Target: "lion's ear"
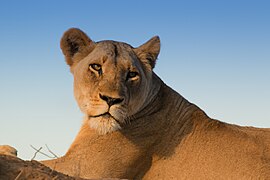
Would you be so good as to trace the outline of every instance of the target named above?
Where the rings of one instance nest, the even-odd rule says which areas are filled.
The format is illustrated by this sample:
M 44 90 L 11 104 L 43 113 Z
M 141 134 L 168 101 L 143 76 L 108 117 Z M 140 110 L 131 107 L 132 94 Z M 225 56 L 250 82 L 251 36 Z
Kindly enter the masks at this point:
M 145 43 L 137 48 L 134 49 L 134 50 L 136 54 L 143 63 L 152 69 L 155 67 L 156 60 L 159 54 L 160 50 L 160 38 L 157 36 L 155 36 Z
M 63 53 L 65 57 L 66 61 L 69 66 L 72 66 L 73 64 L 87 56 L 94 48 L 95 47 L 95 43 L 82 31 L 79 29 L 75 28 L 71 28 L 65 32 L 61 40 L 60 45 Z

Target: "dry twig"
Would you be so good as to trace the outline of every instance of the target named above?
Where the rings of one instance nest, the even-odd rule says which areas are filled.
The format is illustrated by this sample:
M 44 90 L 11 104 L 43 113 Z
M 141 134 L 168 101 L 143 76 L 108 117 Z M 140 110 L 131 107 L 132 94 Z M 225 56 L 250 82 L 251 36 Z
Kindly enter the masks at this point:
M 41 147 L 38 149 L 37 149 L 31 145 L 29 146 L 32 148 L 36 151 L 33 158 L 30 160 L 34 160 L 35 156 L 36 158 L 37 153 L 39 153 L 49 158 L 54 159 L 55 157 L 50 156 L 40 150 L 43 148 Z
M 34 154 L 33 158 L 30 160 L 34 160 L 38 152 L 39 153 L 41 151 L 42 147 L 41 147 L 38 149 L 35 148 L 31 145 L 30 145 L 32 148 L 36 150 L 36 152 Z
M 47 145 L 46 143 L 45 145 L 47 149 L 54 157 L 54 158 L 58 158 L 58 156 L 54 153 L 51 151 Z
M 23 170 L 21 170 L 19 174 L 16 176 L 15 180 L 19 180 L 19 179 L 23 172 Z

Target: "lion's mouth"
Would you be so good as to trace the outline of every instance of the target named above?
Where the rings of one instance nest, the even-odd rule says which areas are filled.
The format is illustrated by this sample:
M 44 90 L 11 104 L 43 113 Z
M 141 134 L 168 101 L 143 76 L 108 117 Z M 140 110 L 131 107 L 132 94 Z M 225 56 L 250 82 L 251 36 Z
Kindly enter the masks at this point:
M 111 118 L 115 120 L 115 121 L 119 123 L 119 121 L 112 115 L 108 112 L 102 114 L 91 116 L 88 117 L 92 118 L 96 118 L 100 117 L 107 118 Z
M 108 112 L 105 113 L 93 116 L 89 116 L 93 118 L 102 117 L 109 118 L 110 117 L 114 117 Z

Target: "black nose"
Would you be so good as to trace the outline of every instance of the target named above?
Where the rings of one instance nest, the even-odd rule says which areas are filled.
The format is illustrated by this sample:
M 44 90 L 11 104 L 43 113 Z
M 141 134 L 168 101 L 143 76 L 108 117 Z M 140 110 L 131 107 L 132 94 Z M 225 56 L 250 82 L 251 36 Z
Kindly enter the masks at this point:
M 108 96 L 102 95 L 101 94 L 99 95 L 102 100 L 106 101 L 109 106 L 115 105 L 116 104 L 121 104 L 119 103 L 123 102 L 124 99 L 122 98 L 113 98 Z

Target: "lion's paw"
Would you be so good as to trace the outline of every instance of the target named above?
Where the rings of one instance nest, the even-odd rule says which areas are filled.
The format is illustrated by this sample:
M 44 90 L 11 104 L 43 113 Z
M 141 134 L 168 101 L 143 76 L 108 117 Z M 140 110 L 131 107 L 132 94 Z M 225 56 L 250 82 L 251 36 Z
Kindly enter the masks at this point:
M 14 148 L 8 145 L 0 145 L 0 154 L 14 156 L 16 157 L 17 155 L 17 150 Z

